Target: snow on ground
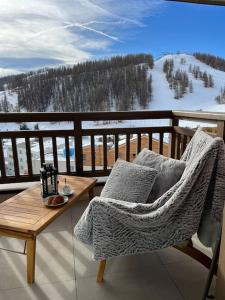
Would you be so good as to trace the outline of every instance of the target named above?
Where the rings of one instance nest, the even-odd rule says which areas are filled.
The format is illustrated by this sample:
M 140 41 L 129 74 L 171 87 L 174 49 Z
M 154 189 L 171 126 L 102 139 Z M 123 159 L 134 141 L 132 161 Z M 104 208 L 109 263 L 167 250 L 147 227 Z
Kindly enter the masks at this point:
M 5 95 L 7 99 L 7 100 L 13 107 L 13 108 L 17 107 L 18 101 L 18 96 L 16 92 L 14 92 L 6 90 L 7 91 L 0 91 L 0 99 L 1 101 L 4 97 Z

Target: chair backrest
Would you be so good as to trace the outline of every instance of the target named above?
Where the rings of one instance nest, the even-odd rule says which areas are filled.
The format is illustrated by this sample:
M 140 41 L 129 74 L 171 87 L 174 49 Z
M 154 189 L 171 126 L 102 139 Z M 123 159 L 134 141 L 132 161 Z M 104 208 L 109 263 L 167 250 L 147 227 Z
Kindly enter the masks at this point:
M 200 158 L 201 154 L 206 147 L 210 144 L 212 143 L 213 137 L 212 137 L 206 133 L 199 127 L 192 138 L 182 156 L 181 155 L 181 160 L 186 162 L 186 165 L 189 166 L 197 156 L 198 157 Z

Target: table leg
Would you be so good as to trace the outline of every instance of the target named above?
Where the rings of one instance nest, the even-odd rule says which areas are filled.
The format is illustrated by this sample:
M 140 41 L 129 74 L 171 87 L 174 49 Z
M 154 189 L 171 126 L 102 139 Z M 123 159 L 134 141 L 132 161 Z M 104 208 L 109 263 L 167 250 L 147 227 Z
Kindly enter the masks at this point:
M 34 282 L 35 276 L 35 264 L 36 246 L 36 237 L 33 237 L 33 239 L 27 240 L 27 282 L 30 284 Z
M 94 197 L 94 188 L 91 188 L 89 191 L 89 200 L 92 200 Z
M 102 283 L 104 279 L 103 278 L 106 264 L 106 260 L 102 260 L 101 262 L 100 260 L 99 268 L 97 276 L 97 281 L 98 283 Z

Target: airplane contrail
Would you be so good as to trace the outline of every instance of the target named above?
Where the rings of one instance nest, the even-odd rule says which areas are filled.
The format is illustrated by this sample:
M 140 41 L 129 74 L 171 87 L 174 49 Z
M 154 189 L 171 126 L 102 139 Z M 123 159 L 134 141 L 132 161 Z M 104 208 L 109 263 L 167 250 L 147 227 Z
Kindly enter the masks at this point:
M 66 22 L 67 25 L 53 27 L 49 29 L 41 31 L 38 32 L 32 35 L 27 41 L 28 42 L 36 37 L 37 37 L 49 32 L 54 31 L 61 29 L 76 27 L 82 28 L 86 30 L 91 31 L 106 37 L 111 39 L 115 41 L 119 41 L 119 38 L 116 37 L 95 29 L 91 27 L 88 27 L 87 25 L 96 23 L 104 24 L 111 23 L 117 23 L 115 22 L 105 22 L 93 21 L 89 21 L 91 22 L 83 23 L 84 24 L 78 23 L 74 23 Z

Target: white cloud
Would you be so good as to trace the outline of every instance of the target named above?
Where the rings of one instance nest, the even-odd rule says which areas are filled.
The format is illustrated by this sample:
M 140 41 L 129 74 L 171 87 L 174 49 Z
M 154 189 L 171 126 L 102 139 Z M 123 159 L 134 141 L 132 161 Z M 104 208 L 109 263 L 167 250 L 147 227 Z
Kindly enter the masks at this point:
M 1 68 L 0 66 L 0 77 L 2 77 L 14 74 L 19 74 L 20 72 L 14 69 L 6 68 Z
M 91 58 L 93 50 L 107 49 L 114 43 L 119 42 L 122 38 L 121 34 L 123 29 L 129 28 L 132 26 L 143 26 L 142 21 L 144 16 L 151 13 L 162 1 L 160 0 L 130 0 L 128 1 L 108 0 L 20 0 L 1 0 L 0 11 L 0 57 L 5 59 L 14 58 L 19 59 L 34 58 L 51 59 L 63 61 L 65 63 L 74 63 Z

